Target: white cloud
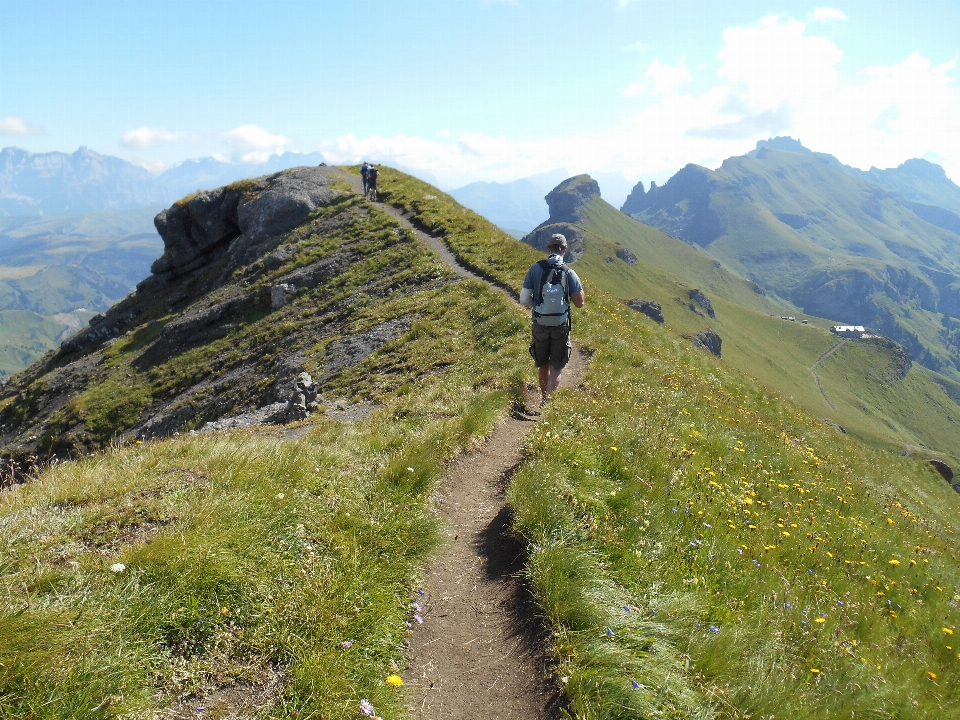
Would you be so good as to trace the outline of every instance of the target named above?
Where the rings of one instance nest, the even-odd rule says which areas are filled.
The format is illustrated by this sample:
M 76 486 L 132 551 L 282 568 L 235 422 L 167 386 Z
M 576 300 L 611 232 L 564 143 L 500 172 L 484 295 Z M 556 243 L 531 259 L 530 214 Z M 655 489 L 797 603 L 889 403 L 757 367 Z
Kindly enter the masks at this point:
M 806 24 L 791 19 L 769 16 L 748 27 L 726 29 L 719 57 L 721 64 L 711 88 L 691 92 L 692 72 L 683 64 L 650 63 L 637 84 L 640 108 L 620 125 L 592 135 L 567 135 L 523 143 L 471 133 L 427 139 L 414 136 L 341 138 L 320 148 L 328 162 L 345 163 L 368 159 L 433 175 L 443 187 L 454 188 L 479 180 L 503 182 L 561 167 L 577 172 L 623 171 L 627 177 L 664 180 L 689 162 L 715 167 L 725 158 L 751 150 L 758 139 L 789 134 L 811 149 L 835 154 L 842 162 L 862 168 L 895 166 L 910 158 L 937 152 L 948 175 L 960 182 L 960 92 L 956 79 L 956 60 L 938 65 L 916 53 L 894 65 L 869 67 L 851 78 L 842 78 L 837 70 L 844 52 L 827 38 L 809 33 Z
M 719 56 L 723 64 L 717 74 L 732 90 L 740 92 L 759 110 L 773 108 L 785 102 L 797 105 L 822 98 L 835 90 L 839 82 L 839 76 L 835 68 L 842 58 L 843 52 L 827 38 L 806 36 L 804 24 L 794 20 L 781 21 L 775 16 L 767 16 L 754 26 L 743 28 L 729 28 L 723 32 L 724 44 Z
M 813 19 L 817 21 L 835 20 L 844 21 L 848 20 L 848 16 L 842 11 L 836 8 L 824 7 L 819 7 L 814 10 Z
M 626 96 L 636 96 L 649 94 L 656 95 L 666 95 L 676 93 L 682 85 L 693 79 L 682 58 L 679 65 L 675 67 L 662 63 L 658 59 L 654 59 L 649 65 L 646 71 L 642 82 L 628 84 L 624 91 Z
M 241 162 L 262 163 L 267 162 L 271 155 L 281 154 L 292 144 L 290 140 L 281 135 L 273 135 L 263 128 L 255 125 L 243 125 L 224 133 L 224 139 L 234 150 Z
M 176 164 L 171 162 L 159 161 L 154 162 L 138 160 L 131 160 L 132 164 L 140 166 L 154 174 L 159 174 Z
M 127 147 L 140 149 L 152 147 L 159 144 L 195 140 L 197 136 L 181 131 L 170 131 L 164 128 L 156 128 L 145 126 L 126 132 L 121 136 L 121 143 Z
M 21 136 L 41 134 L 42 130 L 30 125 L 23 117 L 15 116 L 7 116 L 0 119 L 0 135 L 14 135 Z
M 630 4 L 639 0 L 617 0 L 617 5 L 618 9 L 624 8 Z

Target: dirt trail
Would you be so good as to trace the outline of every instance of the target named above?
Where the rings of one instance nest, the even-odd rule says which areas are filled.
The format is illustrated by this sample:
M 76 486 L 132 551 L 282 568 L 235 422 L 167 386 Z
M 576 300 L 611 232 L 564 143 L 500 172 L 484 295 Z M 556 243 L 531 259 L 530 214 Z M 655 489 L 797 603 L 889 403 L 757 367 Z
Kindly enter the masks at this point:
M 816 385 L 821 395 L 830 408 L 836 411 L 836 407 L 832 403 L 826 395 L 821 385 L 819 377 L 815 371 L 817 367 L 821 364 L 830 356 L 846 344 L 849 339 L 842 339 L 837 344 L 826 351 L 813 363 L 809 369 L 815 379 Z
M 524 548 L 510 532 L 510 512 L 504 496 L 513 473 L 523 461 L 522 440 L 539 417 L 531 411 L 539 401 L 539 391 L 530 388 L 526 412 L 515 413 L 501 423 L 481 449 L 454 462 L 435 497 L 435 510 L 444 522 L 448 536 L 447 549 L 426 567 L 421 599 L 423 624 L 416 625 L 409 646 L 409 665 L 404 675 L 412 716 L 424 720 L 519 720 L 546 720 L 558 717 L 562 699 L 556 687 L 546 679 L 551 666 L 548 637 L 536 614 L 525 586 L 518 576 L 524 561 Z M 484 280 L 459 264 L 442 241 L 414 227 L 398 208 L 377 204 L 430 247 L 458 274 Z M 582 380 L 588 362 L 577 348 L 563 373 L 561 388 L 575 388 Z M 359 194 L 359 178 L 348 176 Z M 515 300 L 514 294 L 491 285 Z

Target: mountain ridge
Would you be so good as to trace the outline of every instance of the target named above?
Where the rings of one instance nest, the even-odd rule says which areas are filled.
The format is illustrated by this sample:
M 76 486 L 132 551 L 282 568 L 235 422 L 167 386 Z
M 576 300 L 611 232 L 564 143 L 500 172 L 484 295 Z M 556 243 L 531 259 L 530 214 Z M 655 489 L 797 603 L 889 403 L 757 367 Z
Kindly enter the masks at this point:
M 0 215 L 22 216 L 81 214 L 168 204 L 192 192 L 213 188 L 248 177 L 263 175 L 302 165 L 317 165 L 324 161 L 320 153 L 305 154 L 288 152 L 271 156 L 266 163 L 231 163 L 212 158 L 203 158 L 183 161 L 157 175 L 118 157 L 100 154 L 86 147 L 81 147 L 73 153 L 54 152 L 34 153 L 14 147 L 0 149 Z
M 951 338 L 951 325 L 960 307 L 960 237 L 953 229 L 960 229 L 952 210 L 904 199 L 898 192 L 877 185 L 859 172 L 851 172 L 830 156 L 809 151 L 791 139 L 776 139 L 745 156 L 729 158 L 715 171 L 693 165 L 686 166 L 661 187 L 652 186 L 648 193 L 639 184 L 621 210 L 670 234 L 710 248 L 711 253 L 763 287 L 811 313 L 875 327 L 907 347 L 913 358 L 933 369 L 956 374 L 960 368 L 960 350 Z M 943 196 L 960 190 L 924 161 L 917 161 L 886 177 L 914 177 L 918 168 L 936 180 Z M 936 196 L 930 186 L 913 196 L 929 200 Z

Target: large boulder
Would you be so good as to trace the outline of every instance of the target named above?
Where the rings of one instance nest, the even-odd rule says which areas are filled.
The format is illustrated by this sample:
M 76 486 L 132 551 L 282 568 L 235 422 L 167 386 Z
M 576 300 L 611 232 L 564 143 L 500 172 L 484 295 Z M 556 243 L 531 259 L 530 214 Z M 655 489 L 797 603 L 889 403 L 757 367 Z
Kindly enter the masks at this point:
M 711 318 L 715 318 L 715 312 L 711 302 L 707 296 L 700 289 L 693 289 L 689 291 L 689 298 L 695 302 L 703 308 Z
M 706 350 L 716 356 L 721 358 L 721 347 L 722 341 L 719 335 L 710 328 L 694 336 L 692 339 L 693 344 L 702 349 Z
M 655 301 L 647 299 L 634 299 L 627 303 L 629 307 L 649 317 L 662 325 L 665 321 L 661 305 Z
M 156 216 L 155 225 L 164 242 L 165 252 L 151 267 L 154 275 L 166 280 L 182 275 L 210 262 L 213 257 L 227 252 L 231 257 L 231 266 L 239 266 L 260 255 L 254 248 L 267 238 L 274 238 L 301 224 L 311 212 L 335 199 L 341 193 L 331 187 L 331 178 L 322 168 L 303 167 L 251 180 L 242 181 L 217 189 L 198 193 L 176 203 Z

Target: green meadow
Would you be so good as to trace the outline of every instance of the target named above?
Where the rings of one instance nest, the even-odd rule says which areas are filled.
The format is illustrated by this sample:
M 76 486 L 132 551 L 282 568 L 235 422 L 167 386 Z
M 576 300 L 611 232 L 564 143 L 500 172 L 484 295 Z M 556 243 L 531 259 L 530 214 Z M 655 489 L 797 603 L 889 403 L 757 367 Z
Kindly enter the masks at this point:
M 375 243 L 410 281 L 378 296 L 354 292 L 383 273 L 373 253 L 336 286 L 303 293 L 278 317 L 251 317 L 232 340 L 294 327 L 327 295 L 346 301 L 360 328 L 415 313 L 408 329 L 347 373 L 330 378 L 325 390 L 378 404 L 376 412 L 352 425 L 317 417 L 313 427 L 192 435 L 121 446 L 48 468 L 0 497 L 0 718 L 147 717 L 222 687 L 259 687 L 252 717 L 357 719 L 364 699 L 384 718 L 408 717 L 402 687 L 404 637 L 415 620 L 419 569 L 441 543 L 428 502 L 450 459 L 477 446 L 533 381 L 525 313 L 479 281 L 457 281 L 376 211 L 369 220 Z M 826 424 L 797 397 L 799 381 L 766 384 L 774 374 L 740 368 L 721 360 L 695 349 L 684 337 L 705 321 L 667 297 L 665 328 L 629 309 L 606 288 L 607 273 L 623 271 L 604 257 L 582 260 L 588 307 L 575 315 L 574 336 L 591 361 L 584 386 L 556 394 L 526 442 L 526 459 L 508 490 L 516 528 L 527 544 L 526 578 L 552 633 L 556 675 L 575 718 L 943 718 L 958 713 L 960 651 L 956 494 L 926 463 L 880 442 L 869 445 Z M 413 211 L 415 222 L 440 236 L 463 263 L 515 291 L 536 254 L 431 186 L 385 168 L 380 181 L 385 200 Z M 708 260 L 694 258 L 705 292 L 709 278 L 743 293 L 743 307 L 714 290 L 718 322 L 742 317 L 771 330 L 781 326 L 767 300 Z M 821 328 L 782 323 L 791 345 L 772 357 L 782 374 L 806 370 L 833 341 Z M 208 352 L 200 349 L 141 377 L 150 397 L 172 389 Z M 670 271 L 646 268 L 641 258 L 625 295 L 678 286 Z M 100 419 L 104 438 L 126 421 L 93 392 L 74 409 Z M 110 347 L 109 373 L 127 374 L 140 336 Z M 322 255 L 357 236 L 305 238 L 303 251 Z M 748 354 L 750 333 L 729 339 L 731 357 Z M 834 356 L 819 367 L 825 385 L 846 380 L 828 370 Z M 845 365 L 868 373 L 871 360 L 852 357 Z

